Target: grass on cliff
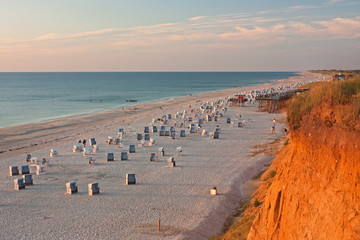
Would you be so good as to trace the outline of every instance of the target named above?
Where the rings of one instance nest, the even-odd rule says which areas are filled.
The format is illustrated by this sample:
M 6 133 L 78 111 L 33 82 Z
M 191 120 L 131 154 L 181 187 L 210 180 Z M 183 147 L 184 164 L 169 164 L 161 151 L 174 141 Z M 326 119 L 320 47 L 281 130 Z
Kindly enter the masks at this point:
M 291 128 L 296 130 L 300 127 L 300 123 L 303 117 L 311 112 L 316 106 L 325 105 L 336 110 L 332 113 L 334 118 L 339 120 L 350 127 L 354 126 L 355 122 L 359 120 L 360 108 L 360 76 L 358 73 L 354 78 L 341 81 L 337 81 L 323 82 L 319 84 L 315 84 L 311 86 L 310 91 L 303 92 L 293 98 L 289 103 L 287 107 L 288 117 L 288 121 Z

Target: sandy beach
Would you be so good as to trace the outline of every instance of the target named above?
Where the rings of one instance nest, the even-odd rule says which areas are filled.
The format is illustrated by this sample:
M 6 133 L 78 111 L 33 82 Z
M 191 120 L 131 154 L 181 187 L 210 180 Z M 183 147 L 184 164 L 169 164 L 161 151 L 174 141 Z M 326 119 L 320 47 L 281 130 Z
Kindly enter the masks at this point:
M 176 128 L 176 140 L 169 137 L 160 137 L 158 132 L 149 135 L 157 141 L 151 146 L 138 147 L 136 133 L 143 133 L 144 127 L 149 126 L 153 118 L 160 118 L 166 114 L 175 114 L 186 109 L 191 117 L 190 109 L 199 109 L 201 102 L 210 102 L 245 91 L 282 86 L 292 86 L 300 82 L 308 82 L 320 80 L 319 74 L 304 72 L 298 76 L 259 86 L 232 89 L 173 99 L 167 101 L 136 105 L 131 107 L 95 114 L 38 124 L 31 124 L 0 129 L 0 239 L 205 239 L 220 232 L 227 217 L 232 214 L 242 197 L 242 184 L 249 180 L 273 160 L 273 156 L 261 154 L 254 156 L 249 155 L 252 146 L 269 143 L 283 136 L 283 115 L 258 112 L 256 104 L 246 103 L 244 107 L 227 107 L 223 117 L 218 120 L 221 130 L 220 139 L 212 139 L 199 133 L 190 135 L 188 128 Z M 13 180 L 22 176 L 9 176 L 9 167 L 26 165 L 30 165 L 34 183 L 23 190 L 17 191 L 13 189 L 14 185 Z M 90 155 L 96 159 L 96 164 L 92 165 L 88 164 L 88 157 L 79 152 L 73 152 L 72 148 L 80 139 L 95 138 L 100 150 Z M 45 168 L 46 174 L 38 176 L 35 173 L 35 167 L 25 161 L 27 153 L 39 159 L 46 157 L 49 162 Z M 104 143 L 109 136 L 115 136 L 119 128 L 124 128 L 126 135 L 122 141 L 124 148 Z M 128 161 L 120 161 L 121 150 L 127 150 L 130 144 L 136 144 L 136 153 L 129 153 Z M 160 147 L 165 147 L 165 156 L 160 156 L 158 162 L 149 162 L 150 152 L 157 152 Z M 76 181 L 79 192 L 70 196 L 66 194 L 66 182 Z M 100 195 L 88 196 L 88 183 L 99 182 Z M 136 173 L 136 185 L 125 185 L 125 176 L 129 173 Z M 214 121 L 203 123 L 203 128 L 209 131 L 214 131 L 216 125 Z M 168 167 L 167 159 L 175 155 L 176 167 Z M 106 162 L 106 156 L 110 152 L 115 154 L 115 162 Z M 60 155 L 49 158 L 50 148 L 55 148 Z M 167 131 L 179 119 L 171 118 L 166 126 Z M 215 185 L 219 194 L 213 197 L 208 193 Z M 176 156 L 176 147 L 180 147 L 184 150 L 182 156 Z M 270 133 L 274 118 L 276 122 L 275 133 Z M 228 116 L 235 122 L 234 126 L 225 122 Z M 161 232 L 157 231 L 157 222 L 160 216 L 161 222 Z M 178 137 L 181 129 L 186 131 L 186 137 Z M 237 121 L 244 121 L 244 127 L 238 128 Z M 161 124 L 157 122 L 153 124 L 159 128 Z

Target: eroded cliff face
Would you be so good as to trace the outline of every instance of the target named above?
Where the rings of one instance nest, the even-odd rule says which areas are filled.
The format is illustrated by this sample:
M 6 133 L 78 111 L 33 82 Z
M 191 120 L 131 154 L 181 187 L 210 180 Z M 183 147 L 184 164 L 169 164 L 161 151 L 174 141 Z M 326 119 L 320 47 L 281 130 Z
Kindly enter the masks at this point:
M 317 121 L 309 117 L 302 121 L 301 128 L 291 133 L 291 142 L 278 156 L 280 163 L 275 177 L 261 206 L 260 212 L 255 219 L 247 239 L 360 239 L 360 133 L 358 129 L 350 129 L 337 124 L 330 124 L 325 121 Z

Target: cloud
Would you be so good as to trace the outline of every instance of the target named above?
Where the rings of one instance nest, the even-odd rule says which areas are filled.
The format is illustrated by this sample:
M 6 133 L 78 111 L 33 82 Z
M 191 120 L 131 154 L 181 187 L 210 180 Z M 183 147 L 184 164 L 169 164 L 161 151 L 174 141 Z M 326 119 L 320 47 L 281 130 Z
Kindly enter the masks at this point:
M 287 11 L 292 11 L 305 10 L 309 9 L 320 8 L 320 6 L 310 5 L 294 5 L 296 6 L 292 6 L 285 9 Z
M 320 25 L 320 26 L 324 28 L 319 30 L 327 33 L 327 34 L 332 36 L 335 38 L 344 38 L 349 39 L 360 38 L 360 17 L 357 17 L 353 18 L 336 18 L 326 21 L 317 21 L 313 23 Z
M 54 32 L 27 39 L 8 40 L 0 43 L 0 52 L 16 51 L 20 48 L 24 51 L 58 52 L 80 48 L 84 51 L 91 49 L 101 49 L 105 51 L 130 50 L 158 48 L 172 47 L 185 48 L 192 46 L 239 46 L 243 45 L 250 46 L 269 45 L 287 40 L 306 41 L 340 39 L 353 39 L 360 38 L 360 17 L 348 18 L 336 18 L 314 21 L 302 20 L 295 16 L 291 18 L 273 17 L 266 17 L 266 12 L 250 14 L 237 13 L 212 16 L 197 16 L 181 22 L 160 24 L 125 28 L 110 28 L 66 34 Z M 296 12 L 316 6 L 297 5 L 286 9 Z M 274 12 L 270 9 L 269 14 Z
M 198 16 L 190 18 L 187 20 L 191 21 L 195 21 L 200 20 L 206 18 L 206 16 Z
M 239 26 L 234 29 L 236 31 L 228 32 L 224 33 L 220 35 L 221 38 L 227 40 L 258 40 L 271 41 L 275 39 L 280 41 L 285 39 L 284 38 L 284 34 L 286 33 L 286 26 L 282 24 L 278 24 L 268 27 L 262 27 L 256 26 L 252 28 L 248 28 L 242 27 Z

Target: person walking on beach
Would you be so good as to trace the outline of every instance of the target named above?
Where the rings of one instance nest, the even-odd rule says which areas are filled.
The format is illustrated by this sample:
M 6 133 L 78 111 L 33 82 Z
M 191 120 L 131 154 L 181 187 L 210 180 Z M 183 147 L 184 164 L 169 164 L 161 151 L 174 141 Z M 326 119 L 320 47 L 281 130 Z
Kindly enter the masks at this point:
M 83 144 L 85 148 L 86 142 L 86 141 L 87 140 L 83 139 Z

